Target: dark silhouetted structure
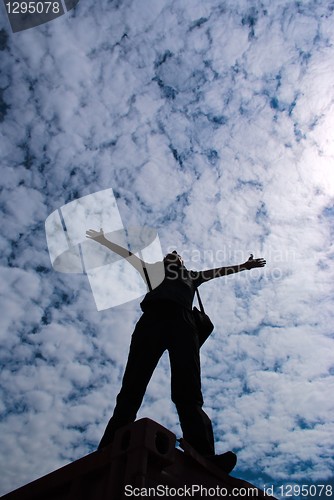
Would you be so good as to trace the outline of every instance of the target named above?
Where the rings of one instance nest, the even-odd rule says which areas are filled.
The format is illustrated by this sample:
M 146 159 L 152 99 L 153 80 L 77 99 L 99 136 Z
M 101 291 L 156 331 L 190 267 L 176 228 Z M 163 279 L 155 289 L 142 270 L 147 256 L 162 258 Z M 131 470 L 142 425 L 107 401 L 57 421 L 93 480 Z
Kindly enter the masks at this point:
M 262 491 L 247 482 L 230 476 L 200 455 L 186 443 L 182 443 L 184 451 L 175 447 L 176 435 L 152 420 L 144 418 L 118 430 L 112 445 L 93 453 L 4 496 L 2 500 L 122 500 L 126 498 L 147 497 L 154 499 L 171 496 L 175 498 L 186 497 L 220 499 L 225 496 L 244 499 L 268 496 Z
M 211 420 L 203 409 L 204 402 L 201 387 L 200 353 L 201 339 L 200 330 L 192 308 L 193 299 L 197 290 L 200 285 L 213 279 L 265 266 L 267 262 L 262 258 L 254 259 L 252 253 L 247 261 L 241 264 L 198 271 L 187 270 L 182 258 L 175 250 L 164 257 L 162 261 L 151 264 L 143 260 L 127 249 L 107 239 L 101 227 L 100 232 L 91 229 L 86 232 L 87 238 L 93 240 L 127 260 L 139 273 L 147 285 L 148 291 L 140 304 L 143 312 L 132 335 L 129 353 L 120 391 L 116 399 L 116 405 L 98 447 L 99 451 L 112 443 L 116 431 L 124 426 L 134 422 L 143 399 L 147 386 L 163 352 L 168 351 L 171 371 L 171 397 L 177 411 L 184 439 L 201 454 L 220 466 L 226 472 L 232 471 L 238 459 L 232 451 L 219 455 L 215 454 L 214 436 Z

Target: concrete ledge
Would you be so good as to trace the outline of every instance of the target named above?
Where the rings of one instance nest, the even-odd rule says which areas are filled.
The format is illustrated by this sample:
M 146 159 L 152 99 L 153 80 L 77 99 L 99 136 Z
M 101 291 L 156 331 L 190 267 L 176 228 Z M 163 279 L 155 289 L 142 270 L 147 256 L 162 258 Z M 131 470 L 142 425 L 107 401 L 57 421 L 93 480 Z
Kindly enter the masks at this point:
M 116 433 L 114 442 L 103 450 L 95 452 L 3 496 L 3 500 L 122 500 L 126 498 L 148 497 L 152 499 L 173 497 L 175 498 L 184 497 L 220 499 L 224 496 L 243 499 L 266 496 L 263 491 L 247 482 L 228 475 L 209 462 L 186 443 L 183 451 L 175 448 L 176 436 L 161 425 L 145 417 L 123 428 Z

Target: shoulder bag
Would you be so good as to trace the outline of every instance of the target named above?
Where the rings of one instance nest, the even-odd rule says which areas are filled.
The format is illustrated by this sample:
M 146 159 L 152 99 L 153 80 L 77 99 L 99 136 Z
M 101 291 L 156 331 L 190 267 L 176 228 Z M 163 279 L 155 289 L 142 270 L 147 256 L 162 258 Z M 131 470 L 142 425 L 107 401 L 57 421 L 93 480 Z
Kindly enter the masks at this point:
M 195 306 L 193 308 L 193 314 L 197 329 L 198 333 L 199 341 L 201 347 L 213 331 L 214 326 L 209 317 L 205 312 L 199 293 L 198 289 L 196 287 L 196 292 L 200 310 Z

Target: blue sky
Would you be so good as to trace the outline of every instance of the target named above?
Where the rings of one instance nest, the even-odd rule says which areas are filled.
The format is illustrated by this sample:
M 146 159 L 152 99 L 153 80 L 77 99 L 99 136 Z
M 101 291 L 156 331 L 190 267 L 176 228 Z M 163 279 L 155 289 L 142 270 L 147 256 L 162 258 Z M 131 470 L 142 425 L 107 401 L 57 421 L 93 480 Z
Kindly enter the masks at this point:
M 140 315 L 139 299 L 98 312 L 87 276 L 57 272 L 52 267 L 45 234 L 47 216 L 75 199 L 112 188 L 123 226 L 149 226 L 157 231 L 163 253 L 176 248 L 189 268 L 198 269 L 243 262 L 252 253 L 267 260 L 267 268 L 215 280 L 200 287 L 203 300 L 216 328 L 212 337 L 202 349 L 202 371 L 205 408 L 213 421 L 218 453 L 231 449 L 239 454 L 235 475 L 253 481 L 257 486 L 333 482 L 334 384 L 333 304 L 334 118 L 334 9 L 331 1 L 181 0 L 105 1 L 90 3 L 82 0 L 72 12 L 40 27 L 12 34 L 2 6 L 0 27 L 1 73 L 1 268 L 0 336 L 1 342 L 0 440 L 1 494 L 12 490 L 94 450 L 109 419 L 120 384 L 133 326 Z M 168 357 L 164 355 L 152 379 L 138 417 L 151 417 L 180 436 L 177 414 L 170 400 Z

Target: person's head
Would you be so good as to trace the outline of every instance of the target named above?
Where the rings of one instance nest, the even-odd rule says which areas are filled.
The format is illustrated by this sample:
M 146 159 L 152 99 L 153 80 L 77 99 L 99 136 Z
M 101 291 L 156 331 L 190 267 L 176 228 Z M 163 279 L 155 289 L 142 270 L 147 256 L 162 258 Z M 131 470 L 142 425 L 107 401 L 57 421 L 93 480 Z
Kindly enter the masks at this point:
M 170 264 L 179 266 L 183 266 L 183 261 L 182 257 L 178 254 L 176 250 L 175 250 L 172 252 L 167 254 L 164 258 L 164 263 L 168 265 Z

